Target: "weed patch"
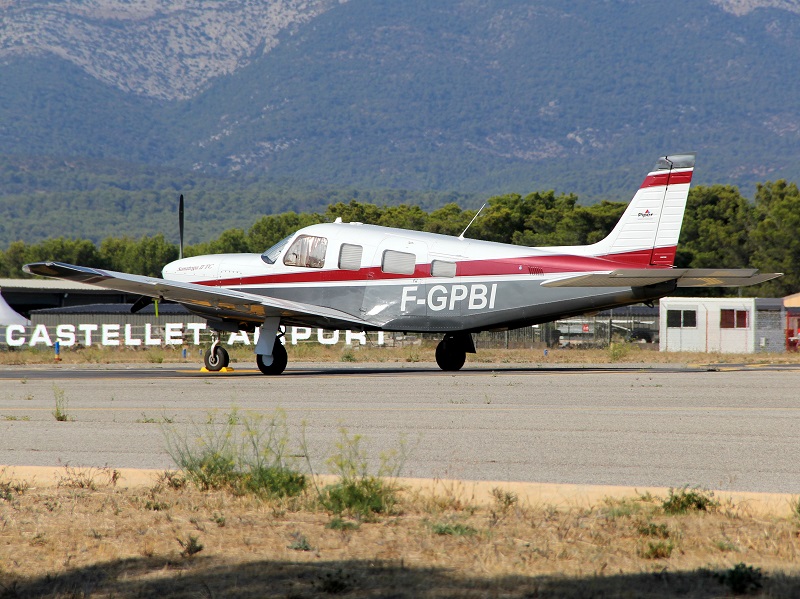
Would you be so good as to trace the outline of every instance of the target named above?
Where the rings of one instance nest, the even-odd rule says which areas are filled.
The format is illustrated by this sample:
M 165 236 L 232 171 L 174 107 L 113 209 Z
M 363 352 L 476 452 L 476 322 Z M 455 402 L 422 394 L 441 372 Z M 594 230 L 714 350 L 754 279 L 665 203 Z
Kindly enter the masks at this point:
M 385 477 L 393 478 L 398 475 L 405 457 L 405 444 L 401 441 L 401 450 L 381 455 L 381 466 L 377 475 L 369 475 L 367 452 L 362 446 L 363 438 L 359 435 L 350 436 L 346 430 L 342 429 L 334 454 L 327 460 L 331 472 L 339 477 L 339 482 L 325 487 L 319 493 L 319 501 L 327 511 L 340 516 L 345 513 L 352 516 L 363 518 L 376 514 L 390 513 L 398 501 L 396 486 Z
M 359 523 L 352 521 L 343 519 L 339 517 L 334 517 L 325 527 L 331 530 L 344 531 L 351 531 L 358 530 L 359 526 Z
M 762 588 L 765 577 L 760 568 L 754 568 L 743 563 L 739 563 L 730 569 L 715 575 L 718 581 L 728 587 L 732 592 L 737 595 L 752 593 Z
M 690 489 L 684 487 L 676 490 L 671 488 L 669 491 L 669 495 L 662 504 L 663 511 L 667 514 L 674 515 L 685 514 L 690 512 L 705 511 L 712 511 L 719 507 L 719 502 L 714 497 L 713 492 L 696 488 Z
M 101 468 L 74 468 L 67 465 L 64 468 L 64 475 L 58 478 L 58 486 L 68 488 L 76 489 L 97 490 L 98 486 L 116 486 L 121 476 L 118 470 L 105 467 Z
M 469 536 L 478 535 L 478 530 L 470 526 L 459 523 L 435 523 L 431 525 L 431 529 L 434 534 L 446 536 Z
M 67 401 L 65 390 L 53 384 L 53 389 L 55 400 L 55 408 L 52 414 L 57 421 L 62 422 L 73 420 L 68 414 L 68 399 Z
M 648 523 L 643 525 L 639 526 L 638 530 L 639 534 L 643 536 L 654 537 L 664 539 L 668 539 L 670 535 L 667 525 L 665 524 Z
M 253 494 L 274 497 L 294 496 L 303 492 L 307 484 L 305 475 L 297 471 L 288 454 L 288 431 L 284 412 L 278 411 L 270 419 L 258 414 L 241 416 L 234 410 L 219 421 L 210 413 L 204 424 L 193 423 L 192 434 L 178 434 L 174 427 L 165 428 L 167 450 L 173 460 L 187 478 L 202 490 L 227 489 L 238 494 Z
M 287 548 L 297 551 L 312 551 L 313 549 L 308 540 L 305 536 L 300 533 L 293 533 L 292 536 L 294 540 Z
M 345 572 L 340 568 L 334 572 L 330 572 L 320 576 L 317 582 L 317 590 L 327 594 L 342 594 L 348 592 L 354 588 L 354 575 Z
M 5 473 L 5 468 L 0 469 L 0 501 L 10 502 L 19 496 L 23 495 L 29 489 L 29 485 L 26 481 L 8 480 L 3 480 Z
M 182 548 L 181 555 L 183 557 L 190 557 L 202 551 L 204 547 L 199 541 L 198 537 L 189 534 L 186 539 L 176 538 L 177 541 Z
M 646 559 L 665 559 L 670 557 L 674 548 L 674 544 L 670 541 L 658 541 L 654 542 L 648 542 L 647 547 L 642 549 L 640 552 L 640 556 Z

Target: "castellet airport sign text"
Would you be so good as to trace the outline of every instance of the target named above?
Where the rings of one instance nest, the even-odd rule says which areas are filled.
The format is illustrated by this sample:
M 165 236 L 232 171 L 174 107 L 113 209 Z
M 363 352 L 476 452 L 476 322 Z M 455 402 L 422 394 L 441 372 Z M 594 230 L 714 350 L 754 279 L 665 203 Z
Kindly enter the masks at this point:
M 94 345 L 111 346 L 140 347 L 178 345 L 201 345 L 201 334 L 209 332 L 205 323 L 168 322 L 161 325 L 148 324 L 136 326 L 129 324 L 108 323 L 100 324 L 62 324 L 50 327 L 40 324 L 34 326 L 10 325 L 6 327 L 4 338 L 5 344 L 10 347 L 34 346 L 54 346 L 57 341 L 63 347 L 81 345 L 86 347 Z M 325 345 L 333 345 L 342 342 L 350 346 L 355 340 L 362 344 L 367 344 L 367 336 L 366 332 L 340 331 L 330 331 L 300 327 L 290 327 L 286 332 L 286 338 L 293 344 L 303 341 L 316 341 Z M 223 336 L 222 341 L 230 345 L 240 344 L 253 345 L 258 342 L 259 332 L 257 328 L 253 334 L 242 331 L 227 334 L 227 339 Z M 381 346 L 384 342 L 384 332 L 378 332 L 376 342 Z

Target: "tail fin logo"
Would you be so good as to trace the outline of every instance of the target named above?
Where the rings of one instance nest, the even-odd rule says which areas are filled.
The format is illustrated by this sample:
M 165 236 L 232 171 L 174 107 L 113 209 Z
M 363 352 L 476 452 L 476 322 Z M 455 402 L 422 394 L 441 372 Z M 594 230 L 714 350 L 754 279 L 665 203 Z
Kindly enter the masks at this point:
M 643 212 L 639 212 L 637 216 L 641 219 L 646 219 L 650 218 L 654 216 L 654 213 L 652 212 L 648 209 L 647 209 Z

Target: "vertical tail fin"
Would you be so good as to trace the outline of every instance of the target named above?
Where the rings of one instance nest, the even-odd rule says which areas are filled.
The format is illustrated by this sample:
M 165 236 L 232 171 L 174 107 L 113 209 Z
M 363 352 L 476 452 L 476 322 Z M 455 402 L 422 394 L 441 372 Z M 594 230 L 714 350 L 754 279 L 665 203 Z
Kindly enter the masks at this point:
M 643 266 L 673 266 L 695 162 L 695 153 L 662 156 L 647 176 L 617 224 L 607 237 L 591 247 L 594 255 L 601 255 Z

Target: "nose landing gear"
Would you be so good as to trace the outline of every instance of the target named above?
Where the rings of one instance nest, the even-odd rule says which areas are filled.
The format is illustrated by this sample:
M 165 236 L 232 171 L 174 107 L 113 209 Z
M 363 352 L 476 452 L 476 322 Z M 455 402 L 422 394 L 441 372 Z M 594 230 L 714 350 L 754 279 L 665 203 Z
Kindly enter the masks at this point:
M 219 345 L 219 338 L 215 337 L 211 347 L 204 354 L 204 365 L 207 370 L 213 372 L 217 372 L 229 366 L 230 358 L 226 349 Z

